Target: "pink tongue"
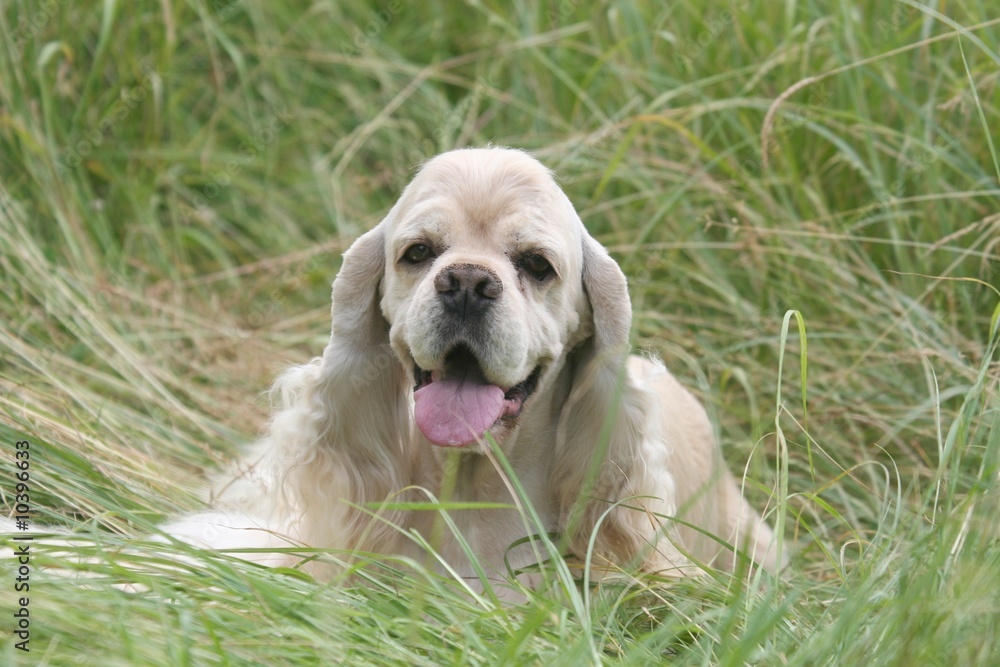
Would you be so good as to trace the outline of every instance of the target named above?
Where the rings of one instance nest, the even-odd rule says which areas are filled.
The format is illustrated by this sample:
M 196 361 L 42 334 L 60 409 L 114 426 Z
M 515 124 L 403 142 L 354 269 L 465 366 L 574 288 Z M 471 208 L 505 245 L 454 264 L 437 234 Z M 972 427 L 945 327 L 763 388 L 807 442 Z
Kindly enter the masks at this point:
M 464 446 L 470 444 L 483 435 L 505 412 L 504 391 L 499 387 L 466 380 L 449 379 L 436 381 L 419 389 L 414 394 L 416 423 L 423 434 L 432 444 L 440 446 Z

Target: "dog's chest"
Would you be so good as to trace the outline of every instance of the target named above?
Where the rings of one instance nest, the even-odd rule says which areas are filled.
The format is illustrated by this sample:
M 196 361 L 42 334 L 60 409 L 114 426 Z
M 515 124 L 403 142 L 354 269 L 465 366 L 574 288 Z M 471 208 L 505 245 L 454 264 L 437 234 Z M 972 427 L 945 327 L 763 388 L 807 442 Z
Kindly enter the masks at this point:
M 521 511 L 525 503 L 511 495 L 511 488 L 498 474 L 486 457 L 475 455 L 463 461 L 452 474 L 452 479 L 434 484 L 436 495 L 446 509 L 414 512 L 410 526 L 420 533 L 449 566 L 465 579 L 476 578 L 479 568 L 491 578 L 508 576 L 512 572 L 526 568 L 547 557 L 543 548 L 535 541 L 526 538 L 552 532 L 558 527 L 554 504 L 541 475 L 526 473 L 518 477 L 534 511 Z

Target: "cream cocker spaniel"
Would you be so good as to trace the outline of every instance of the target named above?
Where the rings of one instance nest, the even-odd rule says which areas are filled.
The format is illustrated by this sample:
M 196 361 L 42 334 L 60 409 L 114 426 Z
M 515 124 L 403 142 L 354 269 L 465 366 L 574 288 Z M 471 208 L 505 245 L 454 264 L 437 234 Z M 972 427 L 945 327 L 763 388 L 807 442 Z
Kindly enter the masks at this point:
M 174 522 L 165 531 L 186 541 L 214 548 L 287 549 L 241 556 L 266 563 L 292 565 L 301 560 L 286 548 L 296 545 L 427 559 L 427 543 L 459 575 L 474 579 L 476 571 L 463 540 L 490 579 L 533 564 L 538 554 L 526 536 L 555 532 L 569 555 L 582 561 L 590 548 L 594 569 L 636 568 L 668 575 L 689 574 L 704 565 L 733 568 L 735 547 L 772 572 L 778 569 L 778 552 L 771 530 L 741 496 L 738 485 L 724 465 L 705 410 L 659 362 L 629 354 L 630 306 L 625 275 L 585 227 L 548 170 L 525 152 L 503 148 L 453 150 L 427 162 L 382 222 L 351 245 L 333 285 L 333 331 L 322 357 L 285 372 L 274 388 L 282 403 L 265 436 L 234 473 L 219 483 L 215 510 Z M 485 503 L 487 507 L 450 510 L 452 529 L 432 530 L 438 511 L 408 508 L 405 501 L 441 499 L 457 503 Z M 506 457 L 525 494 L 520 498 L 489 441 Z M 524 500 L 532 504 L 540 525 L 525 520 Z M 327 577 L 332 572 L 315 561 L 306 566 Z

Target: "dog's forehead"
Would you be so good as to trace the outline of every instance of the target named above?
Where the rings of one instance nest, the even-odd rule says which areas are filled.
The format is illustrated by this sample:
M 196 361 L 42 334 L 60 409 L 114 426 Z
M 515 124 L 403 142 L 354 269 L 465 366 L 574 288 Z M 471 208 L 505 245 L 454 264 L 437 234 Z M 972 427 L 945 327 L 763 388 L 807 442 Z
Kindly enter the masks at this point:
M 448 236 L 452 243 L 472 242 L 523 243 L 532 241 L 558 243 L 577 239 L 580 230 L 571 206 L 548 170 L 536 160 L 523 152 L 505 149 L 470 149 L 445 153 L 428 162 L 411 183 L 401 199 L 402 211 L 398 232 L 407 234 L 418 228 Z

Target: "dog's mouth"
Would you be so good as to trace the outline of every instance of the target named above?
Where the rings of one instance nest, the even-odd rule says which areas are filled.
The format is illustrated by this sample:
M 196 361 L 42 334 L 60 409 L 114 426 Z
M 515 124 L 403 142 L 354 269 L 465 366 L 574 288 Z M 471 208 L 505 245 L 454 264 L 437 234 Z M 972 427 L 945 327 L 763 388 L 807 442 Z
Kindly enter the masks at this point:
M 436 446 L 460 447 L 470 445 L 483 437 L 490 429 L 506 420 L 513 420 L 521 414 L 525 403 L 537 387 L 542 366 L 537 366 L 524 380 L 507 389 L 489 382 L 473 352 L 464 345 L 459 345 L 446 355 L 443 371 L 426 371 L 417 366 L 415 370 L 416 384 L 414 394 L 416 424 L 425 437 Z

